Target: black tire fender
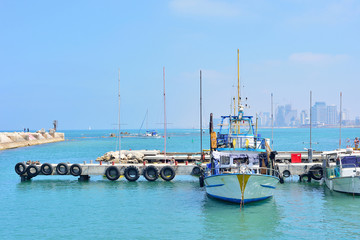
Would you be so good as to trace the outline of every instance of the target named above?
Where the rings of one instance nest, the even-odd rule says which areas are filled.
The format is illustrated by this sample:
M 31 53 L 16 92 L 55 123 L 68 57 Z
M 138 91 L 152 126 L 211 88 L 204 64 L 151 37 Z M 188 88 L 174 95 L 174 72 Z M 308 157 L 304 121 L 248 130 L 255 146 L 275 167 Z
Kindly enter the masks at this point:
M 34 165 L 29 165 L 31 166 L 27 167 L 26 172 L 28 177 L 31 178 L 32 178 L 38 175 L 39 173 L 39 169 L 38 167 Z M 32 170 L 33 168 L 35 172 L 32 172 Z
M 201 168 L 199 166 L 195 166 L 192 170 L 191 175 L 195 175 L 196 176 L 201 174 Z
M 21 176 L 22 175 L 26 172 L 27 169 L 25 164 L 21 162 L 20 162 L 16 164 L 15 167 L 15 172 L 19 175 Z
M 111 166 L 107 168 L 105 172 L 105 177 L 106 175 L 107 179 L 113 181 L 117 180 L 120 176 L 120 171 L 117 167 L 113 166 Z
M 149 181 L 153 181 L 157 180 L 159 176 L 159 172 L 158 170 L 155 166 L 151 165 L 149 166 L 147 166 L 143 171 L 143 176 Z
M 315 180 L 321 180 L 323 177 L 323 169 L 321 165 L 319 164 L 315 164 L 317 165 L 314 165 L 309 169 L 309 173 L 310 177 L 314 179 Z
M 40 172 L 44 175 L 51 175 L 53 173 L 53 169 L 52 165 L 48 163 L 45 163 L 41 165 Z
M 131 181 L 136 181 L 140 176 L 140 174 L 139 169 L 135 166 L 129 166 L 125 169 L 124 174 L 124 175 L 127 180 L 133 182 Z
M 288 170 L 284 170 L 282 174 L 283 176 L 283 177 L 287 178 L 291 176 L 291 172 Z
M 204 187 L 204 177 L 205 176 L 201 175 L 199 177 L 199 183 L 200 187 Z
M 70 174 L 74 176 L 80 176 L 82 172 L 82 167 L 78 164 L 72 164 L 70 168 Z
M 60 163 L 56 166 L 56 170 L 57 174 L 61 175 L 65 175 L 68 174 L 68 169 L 69 171 L 68 165 L 65 163 Z
M 305 173 L 305 174 L 300 175 L 299 181 L 302 182 L 311 182 L 311 178 L 310 175 Z
M 176 174 L 175 175 L 175 171 L 172 167 L 168 166 L 166 166 L 161 169 L 160 174 L 161 178 L 166 181 L 170 181 L 174 178 Z

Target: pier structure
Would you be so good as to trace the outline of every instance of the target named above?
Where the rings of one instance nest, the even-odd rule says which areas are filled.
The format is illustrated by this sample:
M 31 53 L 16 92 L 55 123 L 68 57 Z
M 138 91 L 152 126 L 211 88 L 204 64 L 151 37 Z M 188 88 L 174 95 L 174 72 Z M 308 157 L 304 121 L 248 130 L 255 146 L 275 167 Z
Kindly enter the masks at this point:
M 58 142 L 66 140 L 65 139 L 65 135 L 64 133 L 52 131 L 48 132 L 43 131 L 39 131 L 37 132 L 0 132 L 0 150 L 12 149 L 13 148 L 23 147 L 42 144 Z

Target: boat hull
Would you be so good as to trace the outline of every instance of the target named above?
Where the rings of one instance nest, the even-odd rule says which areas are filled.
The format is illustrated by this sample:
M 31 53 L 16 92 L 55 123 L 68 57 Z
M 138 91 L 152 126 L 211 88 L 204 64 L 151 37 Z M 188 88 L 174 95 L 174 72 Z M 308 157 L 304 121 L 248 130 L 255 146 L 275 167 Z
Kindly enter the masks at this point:
M 342 177 L 327 179 L 325 180 L 327 187 L 331 190 L 344 193 L 359 194 L 360 194 L 360 177 L 358 176 L 350 176 L 348 177 Z
M 272 196 L 278 182 L 279 182 L 279 178 L 272 176 L 268 175 L 252 174 L 222 174 L 206 177 L 204 180 L 205 185 L 207 194 L 212 197 L 222 200 L 235 203 L 239 203 L 241 202 L 246 203 L 263 200 L 268 198 Z

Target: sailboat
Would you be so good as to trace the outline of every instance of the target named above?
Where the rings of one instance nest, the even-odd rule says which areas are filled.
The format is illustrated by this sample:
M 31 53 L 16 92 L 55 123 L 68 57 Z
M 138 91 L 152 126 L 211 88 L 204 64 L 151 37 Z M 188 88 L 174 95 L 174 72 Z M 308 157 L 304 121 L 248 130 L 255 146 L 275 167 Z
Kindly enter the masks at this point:
M 145 116 L 143 120 L 137 136 L 143 138 L 160 138 L 160 136 L 157 132 L 156 130 L 149 130 L 148 127 L 148 111 L 147 109 Z M 145 133 L 141 133 L 141 130 L 145 121 L 146 119 L 146 129 L 147 129 Z
M 272 152 L 269 145 L 270 139 L 261 138 L 255 131 L 252 119 L 254 117 L 244 115 L 244 108 L 241 104 L 240 95 L 239 70 L 238 71 L 238 99 L 237 114 L 233 116 L 229 115 L 221 117 L 220 132 L 214 132 L 213 121 L 213 117 L 211 113 L 210 118 L 211 163 L 208 164 L 203 176 L 200 176 L 200 184 L 204 184 L 207 194 L 212 197 L 225 201 L 244 204 L 245 203 L 266 199 L 272 196 L 280 177 L 275 165 L 275 156 L 276 152 Z M 239 49 L 238 51 L 238 64 L 239 62 Z

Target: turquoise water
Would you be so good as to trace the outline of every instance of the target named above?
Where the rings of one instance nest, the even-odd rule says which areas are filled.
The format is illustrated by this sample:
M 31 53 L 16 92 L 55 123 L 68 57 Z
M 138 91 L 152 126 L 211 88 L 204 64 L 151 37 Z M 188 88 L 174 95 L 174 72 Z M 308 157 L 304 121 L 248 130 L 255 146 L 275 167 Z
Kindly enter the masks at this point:
M 318 182 L 306 183 L 298 183 L 296 178 L 289 179 L 283 184 L 279 184 L 274 196 L 267 200 L 246 205 L 242 210 L 235 204 L 229 204 L 206 197 L 204 189 L 200 188 L 196 177 L 188 176 L 178 176 L 171 182 L 158 181 L 149 183 L 141 177 L 137 182 L 128 182 L 122 179 L 115 182 L 111 182 L 99 176 L 92 176 L 89 182 L 78 182 L 76 177 L 68 176 L 39 176 L 28 182 L 21 182 L 13 167 L 18 162 L 32 160 L 54 163 L 65 162 L 78 163 L 95 159 L 106 152 L 116 150 L 117 139 L 103 137 L 108 135 L 113 131 L 65 131 L 67 141 L 58 143 L 1 151 L 0 192 L 0 235 L 2 239 L 167 239 L 237 239 L 241 238 L 260 239 L 352 239 L 360 238 L 360 197 L 332 192 Z M 279 150 L 301 150 L 308 145 L 302 142 L 308 142 L 308 129 L 274 129 L 274 149 Z M 167 151 L 185 152 L 190 151 L 200 151 L 199 132 L 194 130 L 170 130 L 167 142 Z M 339 129 L 313 129 L 313 141 L 320 142 L 312 148 L 316 150 L 331 150 L 338 147 Z M 122 149 L 163 149 L 163 139 L 150 139 L 122 138 Z M 342 131 L 343 141 L 360 135 L 360 129 L 345 129 Z M 271 129 L 261 130 L 263 137 L 271 137 Z M 208 133 L 204 137 L 204 149 L 208 146 Z

